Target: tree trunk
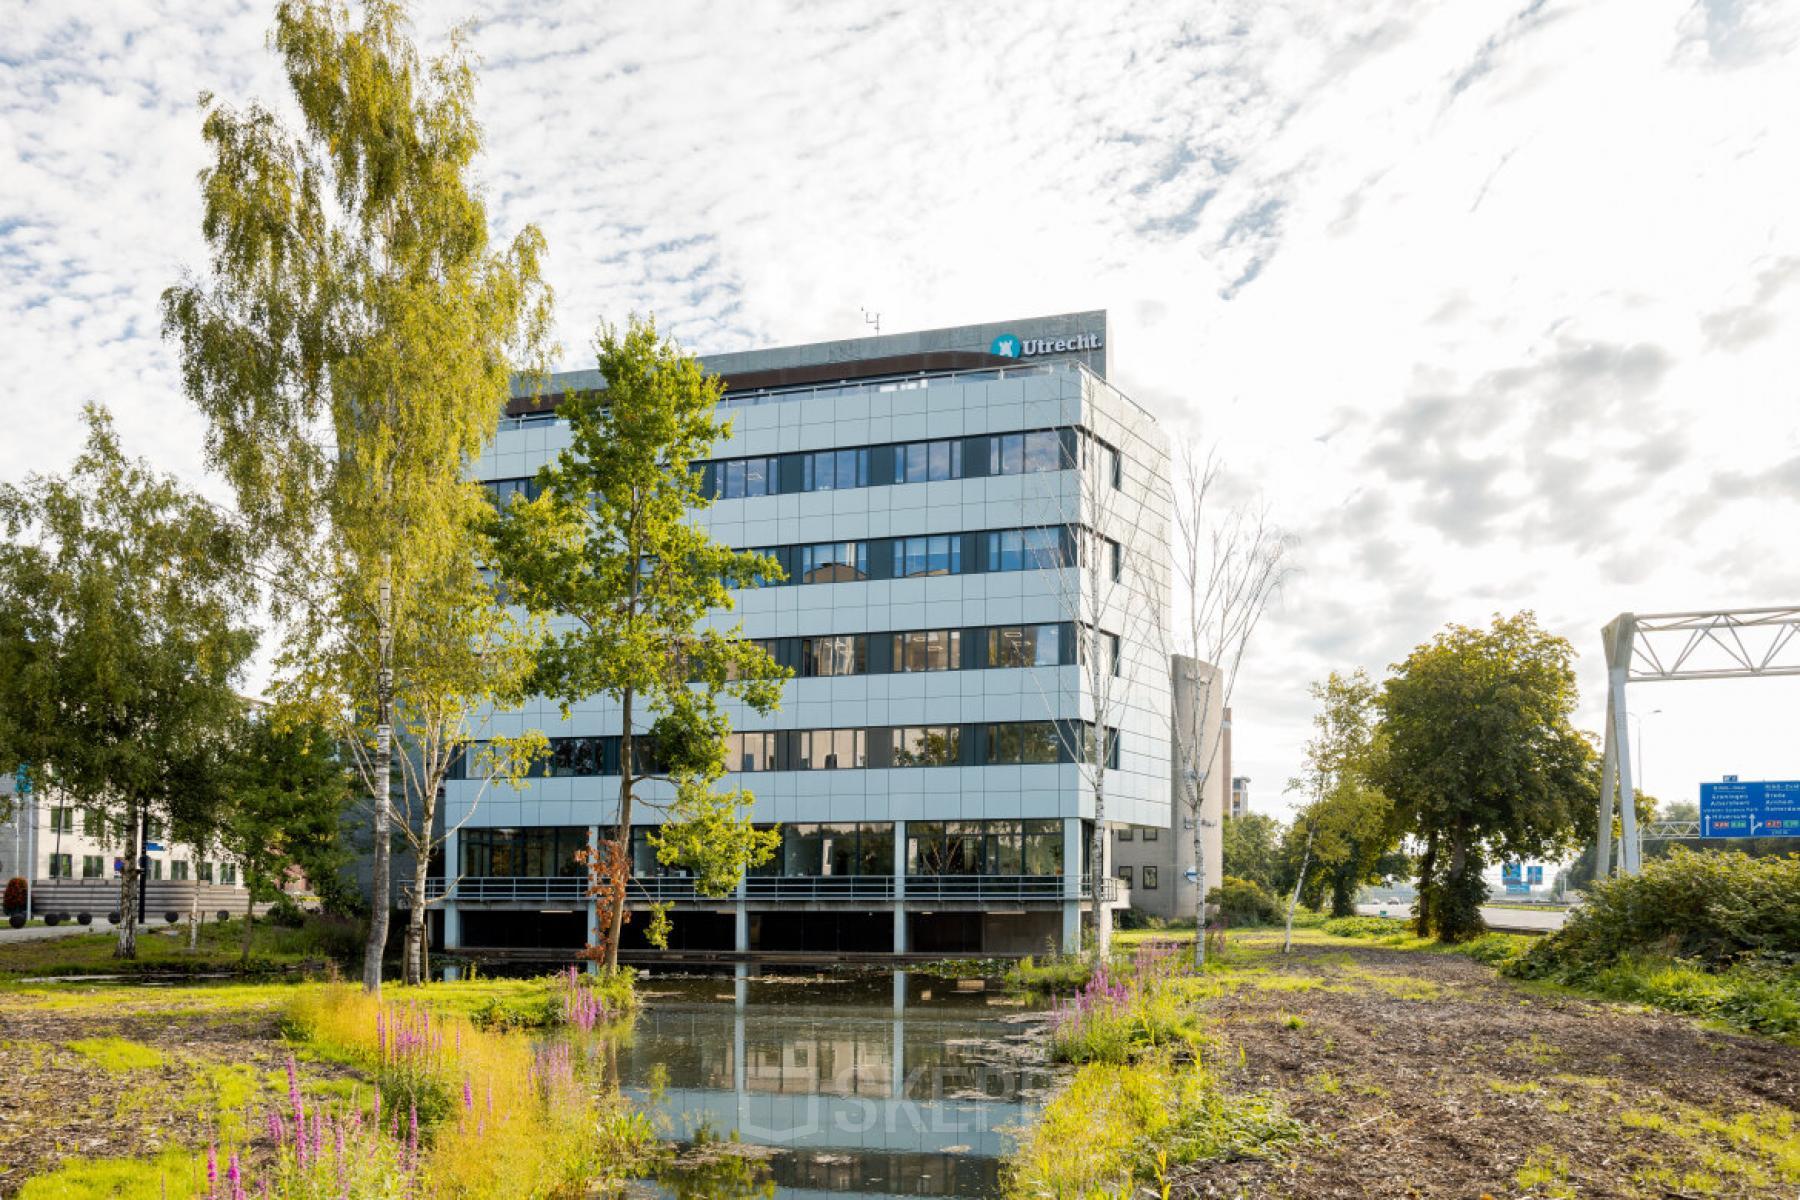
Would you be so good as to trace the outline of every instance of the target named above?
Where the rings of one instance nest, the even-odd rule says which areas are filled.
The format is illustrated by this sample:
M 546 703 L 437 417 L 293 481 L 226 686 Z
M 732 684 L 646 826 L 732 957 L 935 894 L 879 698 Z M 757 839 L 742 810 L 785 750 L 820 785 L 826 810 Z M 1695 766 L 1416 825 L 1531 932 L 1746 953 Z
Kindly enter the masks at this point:
M 635 739 L 632 729 L 634 690 L 629 687 L 623 690 L 621 697 L 622 728 L 621 747 L 621 777 L 618 821 L 614 840 L 617 850 L 613 864 L 615 870 L 626 873 L 630 869 L 632 806 L 635 759 Z M 626 900 L 616 881 L 608 880 L 613 896 L 607 934 L 606 965 L 609 970 L 617 970 L 619 949 Z
M 196 859 L 194 873 L 190 889 L 190 902 L 188 918 L 188 931 L 187 948 L 190 953 L 196 952 L 198 948 L 198 930 L 200 918 L 200 908 L 198 896 L 200 882 L 199 859 Z M 202 852 L 197 849 L 197 854 Z
M 1435 830 L 1428 835 L 1424 853 L 1421 857 L 1418 882 L 1414 905 L 1414 923 L 1416 936 L 1425 937 L 1431 934 L 1434 925 L 1433 902 L 1434 876 L 1438 851 L 1438 834 Z
M 1332 879 L 1332 900 L 1331 915 L 1335 918 L 1343 918 L 1355 915 L 1354 899 L 1356 890 L 1355 879 L 1350 873 L 1350 868 L 1347 866 L 1338 868 Z
M 252 947 L 254 914 L 255 876 L 247 864 L 243 875 L 246 891 L 245 927 L 241 961 L 243 965 L 248 966 Z
M 120 883 L 120 920 L 114 957 L 122 959 L 135 959 L 137 955 L 137 891 L 142 851 L 142 812 L 137 804 L 128 806 L 127 835 L 127 851 Z
M 365 991 L 379 995 L 391 904 L 390 855 L 390 784 L 392 740 L 391 708 L 393 684 L 392 669 L 392 601 L 391 580 L 385 570 L 380 589 L 378 622 L 379 660 L 376 703 L 376 742 L 373 771 L 373 862 L 370 925 L 365 954 L 363 981 Z
M 1204 967 L 1206 955 L 1206 935 L 1208 911 L 1207 893 L 1209 884 L 1205 860 L 1204 779 L 1194 786 L 1194 842 L 1196 883 L 1196 931 L 1194 957 L 1194 966 L 1198 969 Z
M 1101 774 L 1097 777 L 1095 791 L 1095 823 L 1090 848 L 1090 872 L 1094 914 L 1094 960 L 1097 965 L 1104 964 L 1110 951 L 1111 929 L 1111 911 L 1104 902 L 1106 843 L 1104 783 L 1103 767 Z M 1103 747 L 1096 751 L 1103 759 L 1106 751 Z M 1096 740 L 1103 740 L 1104 734 L 1098 734 Z
M 1301 891 L 1304 885 L 1314 831 L 1309 824 L 1307 839 L 1303 848 L 1303 854 L 1294 888 L 1291 894 L 1287 913 L 1283 949 L 1284 954 L 1291 953 L 1293 924 Z

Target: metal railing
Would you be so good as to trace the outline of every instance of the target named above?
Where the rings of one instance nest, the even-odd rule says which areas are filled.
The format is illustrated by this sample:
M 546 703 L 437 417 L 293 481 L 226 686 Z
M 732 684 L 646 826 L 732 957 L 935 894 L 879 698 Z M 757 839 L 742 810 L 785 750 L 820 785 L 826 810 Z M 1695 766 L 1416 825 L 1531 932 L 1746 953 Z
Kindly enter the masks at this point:
M 936 901 L 1051 901 L 1092 898 L 1091 882 L 1085 877 L 1075 882 L 1060 876 L 1024 875 L 914 875 L 905 877 L 906 899 Z M 427 897 L 433 899 L 448 896 L 466 902 L 580 903 L 585 900 L 587 881 L 584 876 L 466 876 L 454 881 L 431 877 L 427 882 Z M 813 900 L 889 900 L 897 898 L 897 878 L 888 875 L 855 876 L 750 876 L 744 880 L 742 894 L 746 900 L 806 901 Z M 691 876 L 634 876 L 627 885 L 629 899 L 643 901 L 726 899 L 699 896 Z M 1102 902 L 1116 901 L 1120 893 L 1117 879 L 1102 880 Z

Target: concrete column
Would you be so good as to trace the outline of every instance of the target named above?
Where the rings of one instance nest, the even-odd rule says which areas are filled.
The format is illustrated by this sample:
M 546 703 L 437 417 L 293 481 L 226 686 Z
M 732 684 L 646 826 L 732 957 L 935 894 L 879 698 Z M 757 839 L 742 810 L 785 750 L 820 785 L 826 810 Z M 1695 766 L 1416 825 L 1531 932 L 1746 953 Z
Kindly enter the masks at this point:
M 1060 951 L 1066 954 L 1080 953 L 1081 905 L 1080 894 L 1083 881 L 1082 863 L 1083 849 L 1082 824 L 1079 817 L 1065 817 L 1064 822 L 1063 869 L 1065 893 Z M 1100 899 L 1095 897 L 1095 905 Z
M 893 949 L 895 953 L 906 953 L 910 948 L 908 932 L 906 893 L 906 836 L 907 822 L 898 819 L 894 824 L 894 920 Z
M 583 906 L 586 914 L 587 940 L 589 947 L 597 943 L 601 935 L 598 916 L 592 899 L 583 895 L 578 898 L 578 902 Z M 587 831 L 589 849 L 597 848 L 599 840 L 599 826 L 590 824 Z M 598 974 L 599 963 L 591 959 L 587 963 L 587 973 Z M 578 890 L 585 892 L 585 885 Z
M 459 903 L 453 892 L 442 901 L 443 921 L 443 949 L 458 949 L 462 944 L 460 929 L 460 914 Z M 446 832 L 443 848 L 446 888 L 451 887 L 460 874 L 460 836 L 458 830 L 452 829 Z
M 739 896 L 735 907 L 734 920 L 734 947 L 740 954 L 750 951 L 750 942 L 747 903 L 743 896 L 743 889 L 740 883 Z M 741 980 L 749 975 L 749 965 L 746 961 L 735 964 L 734 974 Z

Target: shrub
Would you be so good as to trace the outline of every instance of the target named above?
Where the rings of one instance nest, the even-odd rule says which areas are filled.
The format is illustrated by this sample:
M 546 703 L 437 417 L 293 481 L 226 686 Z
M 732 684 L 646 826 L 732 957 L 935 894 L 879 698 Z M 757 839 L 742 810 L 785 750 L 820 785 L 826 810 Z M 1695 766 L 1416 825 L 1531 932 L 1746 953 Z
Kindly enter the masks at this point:
M 25 879 L 16 876 L 8 880 L 5 886 L 3 899 L 0 899 L 0 910 L 9 915 L 26 910 L 28 887 Z
M 1075 991 L 1087 984 L 1093 972 L 1092 958 L 1082 955 L 1052 955 L 1040 961 L 1028 956 L 1009 966 L 1004 977 L 1006 984 L 1016 990 L 1061 994 Z
M 1350 938 L 1384 938 L 1397 936 L 1404 937 L 1411 934 L 1411 925 L 1409 921 L 1392 918 L 1358 916 L 1328 919 L 1320 926 L 1327 935 Z
M 1273 924 L 1281 920 L 1282 908 L 1278 901 L 1261 885 L 1253 881 L 1225 875 L 1219 885 L 1208 892 L 1208 903 L 1216 907 L 1229 925 L 1246 926 Z
M 1545 940 L 1529 957 L 1546 966 L 1598 969 L 1628 956 L 1649 954 L 1696 960 L 1712 969 L 1756 957 L 1792 963 L 1800 959 L 1800 854 L 1777 858 L 1752 858 L 1737 852 L 1694 852 L 1679 847 L 1666 856 L 1648 861 L 1640 875 L 1615 877 L 1593 883 L 1583 904 L 1571 912 L 1561 931 Z
M 278 926 L 289 928 L 300 928 L 306 923 L 307 915 L 299 906 L 292 897 L 285 893 L 280 893 L 272 904 L 265 918 Z

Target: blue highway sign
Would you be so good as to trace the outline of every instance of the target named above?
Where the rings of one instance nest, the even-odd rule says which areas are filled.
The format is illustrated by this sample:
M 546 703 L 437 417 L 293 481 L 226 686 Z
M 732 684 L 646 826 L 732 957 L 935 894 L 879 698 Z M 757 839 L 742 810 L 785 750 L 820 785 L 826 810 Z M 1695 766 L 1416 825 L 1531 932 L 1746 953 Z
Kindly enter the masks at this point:
M 1742 781 L 1729 776 L 1725 782 L 1700 784 L 1700 823 L 1702 836 L 1715 838 L 1800 836 L 1800 781 Z

